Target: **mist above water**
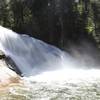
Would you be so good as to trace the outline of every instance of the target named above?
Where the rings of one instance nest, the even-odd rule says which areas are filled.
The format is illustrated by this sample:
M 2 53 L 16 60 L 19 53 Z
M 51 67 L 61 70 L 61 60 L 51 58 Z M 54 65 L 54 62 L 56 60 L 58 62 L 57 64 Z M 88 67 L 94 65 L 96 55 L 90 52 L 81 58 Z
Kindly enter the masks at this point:
M 42 81 L 40 79 L 49 81 L 50 80 L 64 80 L 67 78 L 75 78 L 85 77 L 85 78 L 90 76 L 91 77 L 95 77 L 99 76 L 99 70 L 94 69 L 97 68 L 95 67 L 99 68 L 99 64 L 96 63 L 96 60 L 98 60 L 98 58 L 92 58 L 96 56 L 91 56 L 93 52 L 89 54 L 89 49 L 84 53 L 78 51 L 77 48 L 72 47 L 72 54 L 74 55 L 69 54 L 66 52 L 62 51 L 59 49 L 51 45 L 44 43 L 44 42 L 28 36 L 29 35 L 19 35 L 16 33 L 8 29 L 1 26 L 0 27 L 0 48 L 5 54 L 7 56 L 11 57 L 14 62 L 15 62 L 17 66 L 20 70 L 21 71 L 23 76 L 30 76 L 34 75 L 35 76 L 34 79 Z M 95 75 L 96 74 L 98 75 Z

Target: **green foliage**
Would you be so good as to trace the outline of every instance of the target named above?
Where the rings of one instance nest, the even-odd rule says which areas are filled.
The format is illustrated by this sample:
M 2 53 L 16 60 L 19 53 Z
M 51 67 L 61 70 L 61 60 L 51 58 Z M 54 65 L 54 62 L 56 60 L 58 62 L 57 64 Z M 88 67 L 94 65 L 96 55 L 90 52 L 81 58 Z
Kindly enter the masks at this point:
M 100 35 L 98 35 L 100 32 L 100 1 L 98 0 L 78 0 L 76 3 L 75 0 L 0 0 L 0 25 L 11 28 L 17 32 L 22 33 L 28 33 L 33 36 L 37 37 L 44 40 L 45 41 L 53 44 L 59 46 L 59 44 L 62 45 L 66 45 L 68 42 L 70 40 L 74 42 L 79 42 L 79 40 L 81 41 L 83 37 L 86 38 L 87 38 L 90 36 L 92 36 L 92 40 L 93 38 L 98 44 L 99 46 L 100 39 Z
M 92 19 L 90 18 L 89 17 L 87 22 L 86 29 L 89 34 L 91 34 L 94 30 L 94 24 Z
M 80 15 L 82 15 L 83 11 L 83 6 L 82 2 L 80 3 L 78 3 L 77 6 L 77 10 Z

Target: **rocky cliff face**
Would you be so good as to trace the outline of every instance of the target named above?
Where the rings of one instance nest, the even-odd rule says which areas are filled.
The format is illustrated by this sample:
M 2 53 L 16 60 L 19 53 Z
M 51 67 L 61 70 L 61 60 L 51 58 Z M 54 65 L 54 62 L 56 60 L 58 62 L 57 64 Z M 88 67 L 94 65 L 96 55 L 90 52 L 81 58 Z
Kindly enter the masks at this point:
M 15 83 L 19 83 L 20 81 L 20 76 L 14 71 L 9 68 L 9 66 L 13 66 L 9 64 L 8 66 L 7 62 L 8 63 L 5 59 L 6 57 L 2 51 L 0 51 L 0 89 L 1 89 L 11 84 Z

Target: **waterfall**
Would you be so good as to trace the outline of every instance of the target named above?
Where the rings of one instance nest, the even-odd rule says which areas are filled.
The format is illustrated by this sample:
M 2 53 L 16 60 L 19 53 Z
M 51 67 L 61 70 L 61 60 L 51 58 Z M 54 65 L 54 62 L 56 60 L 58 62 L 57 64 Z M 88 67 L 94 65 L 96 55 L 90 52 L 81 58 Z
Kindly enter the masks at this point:
M 16 33 L 11 30 L 8 29 L 1 26 L 0 27 L 0 48 L 5 54 L 5 55 L 10 57 L 15 63 L 24 76 L 31 75 L 32 73 L 32 75 L 41 72 L 39 71 L 48 70 L 54 69 L 62 64 L 61 61 L 63 57 L 62 56 L 64 52 L 63 52 L 59 49 L 55 47 L 45 43 L 44 42 L 34 38 L 30 37 L 27 35 L 20 35 Z
M 19 69 L 22 74 L 22 76 L 26 76 L 35 75 L 40 73 L 44 71 L 49 71 L 53 70 L 53 71 L 57 69 L 57 70 L 63 68 L 67 69 L 76 68 L 89 68 L 90 70 L 91 66 L 93 68 L 99 68 L 99 64 L 98 66 L 97 63 L 93 62 L 95 61 L 93 57 L 92 59 L 92 56 L 88 55 L 88 53 L 84 54 L 86 53 L 81 54 L 75 51 L 77 50 L 75 49 L 72 50 L 75 52 L 76 58 L 71 56 L 67 53 L 59 49 L 58 48 L 46 43 L 42 41 L 29 36 L 24 34 L 22 35 L 17 34 L 17 33 L 12 31 L 12 30 L 5 28 L 1 26 L 0 27 L 0 50 L 4 52 L 6 56 L 10 57 L 13 61 L 18 69 Z M 96 56 L 95 57 L 94 55 L 95 59 L 97 59 Z M 88 50 L 90 53 L 90 49 Z M 85 51 L 84 48 L 83 50 Z M 95 50 L 94 53 L 95 55 Z M 91 47 L 87 47 L 89 48 Z M 16 68 L 15 69 L 16 71 Z

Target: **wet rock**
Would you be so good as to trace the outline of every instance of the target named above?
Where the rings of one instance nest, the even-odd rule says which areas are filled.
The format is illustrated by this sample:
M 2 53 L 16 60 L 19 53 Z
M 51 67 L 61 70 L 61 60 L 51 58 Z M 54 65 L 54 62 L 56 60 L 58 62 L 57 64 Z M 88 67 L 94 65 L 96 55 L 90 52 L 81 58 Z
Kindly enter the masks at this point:
M 0 59 L 0 89 L 6 87 L 11 84 L 17 83 L 21 82 L 19 81 L 21 80 L 19 75 L 14 72 L 13 70 L 9 69 L 9 68 L 4 59 Z
M 22 73 L 21 72 L 15 63 L 9 56 L 5 56 L 5 53 L 4 55 L 3 51 L 0 50 L 0 61 L 1 59 L 5 60 L 6 65 L 7 63 L 8 68 L 9 68 L 14 71 L 19 75 L 21 76 Z
M 5 59 L 6 63 L 11 70 L 15 71 L 18 75 L 22 76 L 22 73 L 21 72 L 13 60 L 8 56 L 9 57 L 5 57 Z
M 4 59 L 6 57 L 4 53 L 0 50 L 0 59 Z
M 21 73 L 18 73 L 18 71 L 17 67 L 14 63 L 13 60 L 10 59 L 10 57 L 6 57 L 4 53 L 0 50 L 0 89 L 6 87 L 11 84 L 17 83 L 21 83 L 20 82 L 21 79 L 19 74 Z

